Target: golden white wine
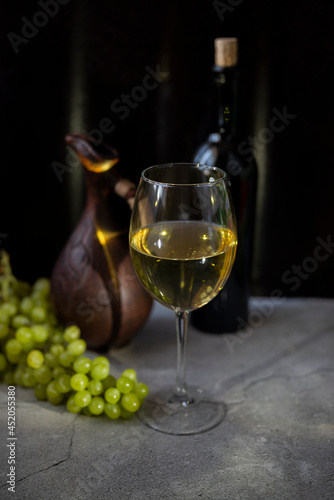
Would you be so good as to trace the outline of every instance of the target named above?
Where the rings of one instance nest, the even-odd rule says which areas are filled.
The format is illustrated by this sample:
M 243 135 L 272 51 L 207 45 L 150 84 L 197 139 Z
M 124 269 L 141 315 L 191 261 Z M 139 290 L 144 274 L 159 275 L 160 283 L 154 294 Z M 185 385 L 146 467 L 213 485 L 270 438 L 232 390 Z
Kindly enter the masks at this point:
M 237 245 L 236 235 L 230 230 L 215 224 L 199 221 L 169 221 L 156 223 L 141 229 L 132 235 L 130 242 L 131 257 L 136 271 L 144 286 L 155 299 L 164 305 L 177 311 L 190 311 L 198 308 L 209 302 L 221 290 L 229 275 L 234 261 Z

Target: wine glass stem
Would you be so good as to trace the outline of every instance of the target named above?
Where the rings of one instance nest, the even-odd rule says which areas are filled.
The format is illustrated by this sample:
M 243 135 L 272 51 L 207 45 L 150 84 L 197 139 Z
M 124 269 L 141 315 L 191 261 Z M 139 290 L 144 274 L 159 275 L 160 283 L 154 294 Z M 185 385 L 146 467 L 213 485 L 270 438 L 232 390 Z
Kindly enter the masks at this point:
M 177 366 L 176 389 L 174 395 L 178 401 L 185 405 L 189 404 L 191 402 L 191 398 L 189 394 L 186 382 L 185 359 L 186 339 L 187 335 L 188 323 L 188 312 L 176 312 L 176 322 L 177 344 Z

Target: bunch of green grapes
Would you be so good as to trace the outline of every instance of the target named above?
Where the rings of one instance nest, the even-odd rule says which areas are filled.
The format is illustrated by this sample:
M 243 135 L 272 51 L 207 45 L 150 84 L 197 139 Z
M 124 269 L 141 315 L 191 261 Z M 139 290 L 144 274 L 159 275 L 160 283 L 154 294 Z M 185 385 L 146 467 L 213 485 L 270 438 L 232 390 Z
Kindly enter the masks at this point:
M 66 327 L 59 325 L 52 309 L 50 298 L 50 281 L 46 278 L 38 278 L 33 285 L 15 280 L 10 272 L 5 273 L 3 269 L 0 278 L 0 379 L 8 385 L 16 385 L 33 389 L 36 398 L 41 401 L 45 400 L 55 405 L 65 404 L 70 413 L 83 413 L 87 415 L 107 415 L 110 419 L 129 418 L 139 409 L 148 393 L 147 385 L 138 381 L 136 371 L 128 368 L 117 378 L 110 373 L 110 362 L 106 356 L 97 356 L 92 359 L 86 354 L 87 346 L 85 340 L 81 338 L 81 332 L 78 326 L 74 324 Z

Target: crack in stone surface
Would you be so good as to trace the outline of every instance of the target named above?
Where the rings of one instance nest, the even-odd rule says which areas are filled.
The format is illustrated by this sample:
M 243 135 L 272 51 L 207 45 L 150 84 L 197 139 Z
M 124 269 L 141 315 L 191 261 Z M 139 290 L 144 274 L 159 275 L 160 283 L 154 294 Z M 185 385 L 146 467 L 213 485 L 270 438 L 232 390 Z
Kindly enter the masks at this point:
M 308 377 L 318 373 L 325 372 L 333 372 L 334 374 L 334 368 L 321 367 L 313 371 L 297 375 L 279 374 L 272 374 L 252 381 L 245 387 L 241 389 L 244 393 L 248 391 L 251 387 L 258 384 L 258 383 L 265 382 L 272 379 L 279 378 L 290 380 Z
M 68 447 L 67 457 L 59 461 L 58 462 L 47 467 L 31 473 L 17 480 L 16 481 L 16 485 L 17 484 L 32 476 L 33 476 L 42 472 L 48 471 L 48 470 L 61 464 L 69 460 L 71 457 L 72 448 L 74 439 L 75 431 L 75 422 L 77 418 L 77 414 L 72 422 L 72 430 L 70 438 L 69 449 Z M 2 486 L 6 486 L 8 485 L 4 485 Z
M 247 391 L 252 387 L 262 382 L 266 382 L 276 378 L 280 378 L 284 379 L 289 380 L 308 377 L 321 372 L 328 373 L 334 373 L 334 368 L 321 367 L 313 371 L 302 374 L 296 375 L 278 374 L 274 374 L 268 375 L 252 381 L 247 385 L 240 389 L 245 397 L 242 399 L 230 402 L 225 401 L 227 408 L 227 412 L 231 409 L 236 406 L 242 405 L 247 399 Z
M 297 351 L 299 351 L 306 346 L 315 342 L 319 340 L 319 338 L 328 335 L 333 335 L 334 325 L 330 325 L 325 327 L 320 331 L 296 344 L 292 346 L 296 349 L 292 352 L 290 347 L 281 351 L 270 358 L 266 360 L 261 364 L 251 368 L 245 372 L 235 376 L 227 380 L 224 384 L 224 390 L 226 391 L 232 388 L 238 384 L 244 381 L 263 370 L 278 363 L 283 357 L 295 355 Z

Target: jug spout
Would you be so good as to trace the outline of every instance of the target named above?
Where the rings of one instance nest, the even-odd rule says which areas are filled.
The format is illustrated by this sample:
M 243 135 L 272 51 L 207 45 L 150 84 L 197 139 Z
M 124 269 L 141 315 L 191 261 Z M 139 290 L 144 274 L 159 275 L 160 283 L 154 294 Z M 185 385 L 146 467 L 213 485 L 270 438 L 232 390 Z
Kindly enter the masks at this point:
M 131 209 L 134 200 L 136 185 L 121 175 L 115 166 L 119 161 L 119 154 L 115 149 L 104 143 L 98 143 L 91 138 L 80 134 L 69 134 L 64 137 L 66 142 L 76 152 L 85 171 L 87 190 L 86 206 L 78 223 L 55 263 L 51 277 L 51 294 L 58 317 L 64 323 L 75 323 L 81 328 L 82 336 L 86 341 L 88 348 L 97 351 L 106 351 L 111 347 L 119 347 L 129 342 L 148 317 L 153 301 L 138 279 L 133 268 L 129 250 L 128 233 L 128 222 L 121 222 L 118 209 L 120 201 L 127 212 L 131 211 L 119 197 L 126 201 Z
M 119 155 L 117 151 L 107 144 L 95 141 L 92 137 L 86 136 L 82 134 L 67 134 L 65 137 L 65 142 L 72 147 L 78 156 L 83 166 L 89 170 L 98 173 L 107 171 L 119 162 Z
M 128 179 L 124 178 L 117 170 L 112 168 L 119 162 L 120 158 L 117 150 L 105 143 L 96 141 L 91 137 L 80 134 L 67 134 L 64 141 L 75 151 L 79 158 L 81 163 L 87 172 L 91 172 L 99 174 L 112 170 L 106 183 L 117 195 L 126 200 L 132 210 L 136 189 L 136 185 Z

